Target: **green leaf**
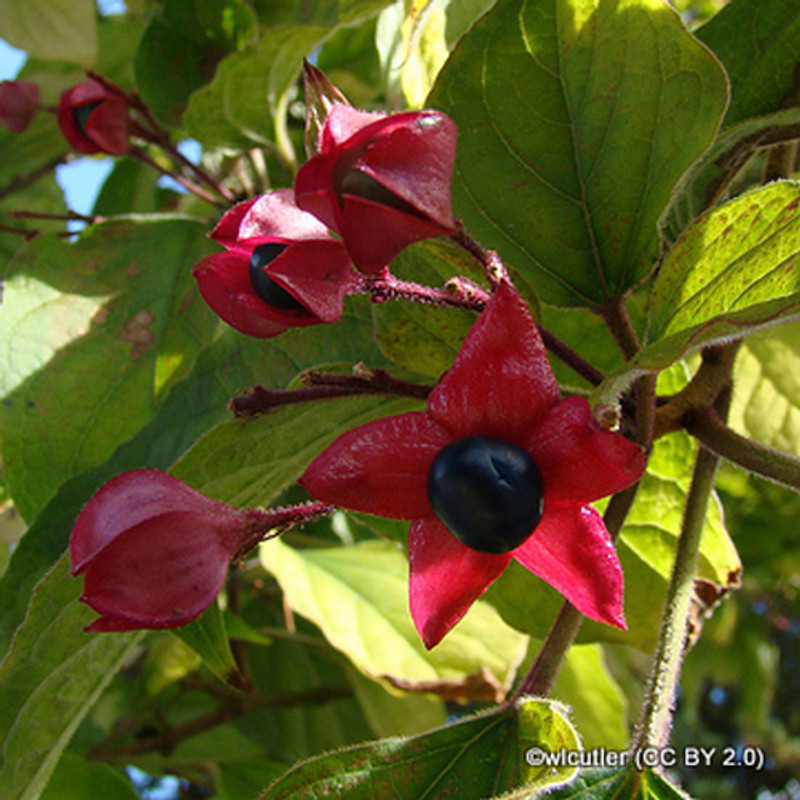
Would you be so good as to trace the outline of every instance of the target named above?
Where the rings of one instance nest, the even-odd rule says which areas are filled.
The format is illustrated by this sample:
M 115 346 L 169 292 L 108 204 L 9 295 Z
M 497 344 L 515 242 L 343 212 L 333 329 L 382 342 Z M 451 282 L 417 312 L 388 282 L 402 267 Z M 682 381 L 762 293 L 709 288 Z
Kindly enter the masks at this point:
M 724 64 L 731 83 L 731 103 L 725 119 L 726 126 L 748 117 L 760 116 L 779 109 L 790 97 L 795 86 L 795 70 L 800 58 L 800 9 L 794 0 L 732 0 L 697 31 L 696 35 L 711 48 Z
M 800 182 L 780 181 L 755 190 L 707 213 L 688 229 L 667 256 L 653 288 L 650 340 L 660 340 L 678 332 L 684 335 L 725 315 L 766 305 L 768 315 L 800 305 Z
M 233 764 L 222 763 L 219 767 L 219 777 L 217 785 L 218 800 L 258 800 L 264 788 L 270 784 L 284 772 L 285 765 L 272 763 L 261 760 L 253 763 Z
M 152 636 L 141 668 L 141 683 L 148 699 L 154 697 L 198 669 L 202 661 L 200 657 L 195 651 L 176 636 L 169 633 Z
M 592 768 L 583 770 L 577 780 L 567 788 L 558 790 L 547 796 L 553 800 L 690 800 L 689 796 L 675 787 L 664 778 L 649 769 L 639 772 L 629 768 L 615 769 Z
M 2 744 L 2 765 L 0 769 L 0 796 L 9 800 L 32 800 L 39 796 L 65 748 L 80 723 L 121 665 L 136 649 L 143 634 L 126 634 L 103 636 L 84 634 L 83 629 L 96 614 L 78 601 L 82 583 L 69 575 L 69 559 L 65 554 L 56 566 L 37 586 L 25 621 L 18 631 L 8 654 L 0 667 L 0 693 L 4 697 L 0 709 L 0 740 Z
M 105 461 L 119 444 L 133 436 L 150 418 L 169 387 L 187 373 L 201 345 L 210 338 L 218 326 L 199 295 L 189 272 L 192 265 L 210 251 L 205 224 L 187 220 L 146 218 L 142 221 L 116 221 L 94 227 L 72 245 L 53 237 L 39 237 L 19 253 L 10 266 L 0 330 L 0 378 L 4 399 L 0 412 L 5 476 L 19 511 L 30 520 L 68 477 Z
M 230 55 L 221 62 L 212 81 L 192 95 L 183 121 L 191 136 L 206 146 L 239 148 L 276 143 L 285 151 L 285 118 L 289 91 L 295 84 L 303 59 L 329 35 L 329 29 L 307 25 L 275 27 L 265 32 L 258 43 L 241 52 Z
M 747 338 L 738 353 L 734 370 L 734 394 L 729 416 L 729 425 L 740 433 L 790 453 L 800 454 L 800 324 L 792 323 Z
M 161 178 L 156 172 L 141 162 L 134 159 L 120 159 L 115 164 L 113 169 L 101 187 L 91 213 L 95 215 L 107 217 L 128 213 L 151 213 L 163 210 L 166 199 L 175 197 L 173 193 L 158 186 L 157 181 Z
M 222 681 L 236 688 L 244 688 L 245 680 L 239 671 L 234 659 L 226 631 L 222 613 L 216 601 L 198 618 L 186 625 L 174 630 L 174 634 L 193 650 L 201 658 L 206 667 Z
M 70 753 L 65 753 L 57 765 L 50 781 L 41 796 L 41 800 L 84 800 L 88 797 L 103 798 L 114 798 L 114 800 L 139 800 L 139 796 L 130 781 L 120 772 L 105 764 L 86 760 Z
M 800 181 L 779 181 L 755 190 L 710 211 L 689 227 L 668 254 L 654 286 L 650 319 L 650 342 L 624 368 L 608 377 L 595 393 L 595 403 L 612 403 L 637 376 L 650 372 L 657 372 L 704 346 L 741 338 L 760 329 L 797 318 L 800 314 Z
M 561 785 L 575 774 L 572 768 L 549 769 L 532 767 L 526 763 L 525 752 L 532 747 L 554 750 L 579 748 L 577 735 L 559 705 L 545 700 L 522 699 L 517 707 L 472 717 L 415 737 L 383 740 L 321 756 L 298 765 L 266 790 L 262 800 L 287 800 L 332 795 L 353 800 L 381 797 L 437 797 L 456 796 L 465 800 L 489 797 L 510 790 L 508 797 L 528 797 L 533 790 Z
M 38 113 L 26 130 L 18 134 L 0 127 L 0 145 L 4 156 L 0 163 L 0 190 L 4 196 L 9 193 L 14 201 L 11 207 L 20 207 L 21 189 L 14 191 L 14 186 L 25 187 L 36 181 L 36 175 L 49 164 L 53 166 L 65 160 L 69 147 L 58 129 L 54 124 L 51 116 L 44 113 Z M 21 220 L 14 224 L 19 227 L 25 223 Z M 41 221 L 37 220 L 31 227 L 38 226 Z
M 38 58 L 76 63 L 88 69 L 95 65 L 97 56 L 97 34 L 95 0 L 27 0 L 23 3 L 16 0 L 0 0 L 0 36 L 13 46 L 23 50 Z
M 177 125 L 191 93 L 211 80 L 218 62 L 227 54 L 241 47 L 255 31 L 256 19 L 253 12 L 244 0 L 166 0 L 151 19 L 141 38 L 134 62 L 137 87 L 156 115 L 169 125 Z
M 504 626 L 493 609 L 478 601 L 463 620 L 432 652 L 425 649 L 414 627 L 408 608 L 408 562 L 401 549 L 391 542 L 377 541 L 365 542 L 348 547 L 297 550 L 276 539 L 263 544 L 260 549 L 261 564 L 278 580 L 289 604 L 297 613 L 315 623 L 334 647 L 347 655 L 354 665 L 366 675 L 375 678 L 389 677 L 410 682 L 458 679 L 479 672 L 485 665 L 502 688 L 509 685 L 526 646 L 525 638 Z
M 459 126 L 459 144 L 454 185 L 455 209 L 482 244 L 495 249 L 535 285 L 543 301 L 559 305 L 597 307 L 625 292 L 650 272 L 658 253 L 658 222 L 683 174 L 712 142 L 726 103 L 726 78 L 716 59 L 684 29 L 677 14 L 660 0 L 633 0 L 624 4 L 573 0 L 499 3 L 462 38 L 438 79 L 428 103 L 449 113 Z
M 372 306 L 376 340 L 383 353 L 395 363 L 422 374 L 438 378 L 452 363 L 459 350 L 464 338 L 477 317 L 474 313 L 454 308 L 438 307 L 406 302 L 385 302 Z M 392 263 L 392 269 L 398 277 L 429 286 L 441 287 L 448 278 L 459 274 L 474 280 L 477 276 L 474 260 L 454 245 L 444 241 L 430 240 L 407 248 Z
M 390 82 L 388 89 L 390 97 L 402 93 L 404 104 L 411 108 L 422 107 L 437 75 L 449 54 L 445 34 L 447 16 L 445 3 L 429 2 L 420 4 L 394 4 L 381 14 L 378 24 L 376 42 L 381 58 L 384 73 Z
M 375 396 L 361 396 L 318 401 L 284 407 L 254 419 L 234 419 L 221 424 L 204 436 L 172 469 L 172 474 L 213 499 L 243 507 L 265 505 L 300 477 L 310 462 L 341 433 L 379 417 L 389 416 L 418 408 L 421 401 Z
M 568 652 L 551 694 L 568 705 L 571 711 L 570 717 L 581 734 L 582 742 L 586 749 L 601 747 L 611 749 L 624 750 L 628 743 L 628 703 L 620 687 L 609 671 L 604 661 L 602 646 L 595 644 L 573 645 Z

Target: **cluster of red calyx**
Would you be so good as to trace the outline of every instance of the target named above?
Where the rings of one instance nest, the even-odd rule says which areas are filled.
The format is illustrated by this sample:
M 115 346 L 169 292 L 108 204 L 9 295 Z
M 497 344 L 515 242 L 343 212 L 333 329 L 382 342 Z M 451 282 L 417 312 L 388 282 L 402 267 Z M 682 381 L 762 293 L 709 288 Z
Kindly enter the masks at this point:
M 62 94 L 58 107 L 57 114 L 58 123 L 62 133 L 72 147 L 81 154 L 94 154 L 123 155 L 129 151 L 129 103 L 124 95 L 95 80 L 88 80 L 73 87 Z
M 426 410 L 380 419 L 344 433 L 312 462 L 299 482 L 317 502 L 279 512 L 242 510 L 209 500 L 173 478 L 153 470 L 126 473 L 103 487 L 85 506 L 72 535 L 73 572 L 86 574 L 84 600 L 102 614 L 92 630 L 172 627 L 186 623 L 209 605 L 220 588 L 228 564 L 271 530 L 339 507 L 409 522 L 410 613 L 425 645 L 433 648 L 513 559 L 553 586 L 587 617 L 624 628 L 622 568 L 607 529 L 591 502 L 632 485 L 644 473 L 645 457 L 641 447 L 597 425 L 585 398 L 562 398 L 536 325 L 523 299 L 502 276 L 454 361 L 428 397 Z M 385 115 L 362 112 L 334 101 L 320 123 L 314 154 L 298 173 L 294 189 L 279 190 L 241 204 L 228 211 L 210 235 L 226 249 L 199 262 L 193 273 L 208 304 L 229 324 L 247 335 L 267 338 L 293 327 L 335 322 L 342 314 L 343 298 L 367 276 L 377 275 L 407 244 L 456 231 L 450 203 L 450 180 L 455 158 L 456 126 L 435 110 Z
M 450 181 L 455 159 L 456 127 L 449 118 L 435 110 L 386 115 L 363 112 L 341 103 L 333 106 L 320 132 L 317 154 L 301 167 L 293 190 L 279 190 L 235 207 L 225 215 L 211 235 L 229 251 L 205 259 L 193 269 L 203 297 L 224 321 L 243 333 L 266 339 L 292 327 L 339 320 L 344 296 L 357 285 L 358 272 L 367 275 L 379 274 L 400 251 L 413 242 L 455 232 L 451 208 Z
M 125 155 L 130 149 L 129 138 L 130 129 L 129 102 L 122 90 L 116 90 L 94 79 L 89 79 L 63 92 L 57 108 L 57 121 L 62 134 L 76 151 L 83 154 Z M 26 129 L 41 106 L 41 94 L 37 84 L 25 81 L 2 81 L 0 85 L 0 123 L 15 133 L 21 133 Z

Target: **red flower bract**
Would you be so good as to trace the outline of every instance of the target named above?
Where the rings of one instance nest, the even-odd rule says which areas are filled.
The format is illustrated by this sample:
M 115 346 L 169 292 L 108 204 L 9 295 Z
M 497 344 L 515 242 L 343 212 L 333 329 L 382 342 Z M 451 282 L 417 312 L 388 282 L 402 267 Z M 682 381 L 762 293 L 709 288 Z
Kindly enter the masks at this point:
M 110 155 L 122 155 L 128 152 L 128 102 L 122 95 L 113 92 L 95 80 L 88 80 L 64 92 L 61 97 L 57 112 L 57 120 L 62 133 L 73 148 L 83 154 L 104 153 Z
M 457 127 L 448 117 L 437 111 L 406 112 L 387 116 L 360 111 L 346 105 L 336 105 L 327 118 L 320 137 L 319 153 L 300 169 L 295 182 L 296 201 L 299 206 L 315 215 L 341 236 L 355 265 L 365 274 L 376 274 L 409 244 L 422 239 L 454 233 L 455 229 L 451 208 L 450 181 L 455 159 Z
M 250 549 L 273 525 L 273 515 L 262 511 L 236 508 L 209 499 L 175 478 L 157 470 L 143 469 L 123 473 L 106 484 L 90 499 L 76 520 L 69 543 L 73 575 L 86 574 L 82 600 L 103 616 L 86 628 L 91 631 L 124 631 L 144 628 L 153 629 L 173 628 L 186 624 L 203 612 L 214 600 L 224 583 L 229 563 L 244 549 Z
M 471 605 L 514 559 L 552 585 L 588 617 L 624 628 L 622 569 L 602 518 L 588 503 L 627 487 L 641 477 L 646 463 L 642 449 L 618 434 L 604 430 L 593 421 L 587 400 L 577 397 L 562 400 L 535 323 L 521 298 L 511 286 L 503 282 L 466 338 L 456 360 L 429 396 L 427 410 L 378 420 L 344 433 L 310 465 L 300 482 L 314 497 L 343 507 L 380 516 L 413 521 L 409 535 L 410 603 L 413 620 L 427 648 L 435 645 L 459 621 Z M 538 465 L 544 488 L 543 516 L 525 540 L 509 552 L 489 553 L 472 549 L 454 536 L 432 509 L 427 481 L 433 462 L 447 445 L 471 436 L 490 437 L 523 449 Z
M 238 205 L 225 214 L 210 236 L 227 248 L 227 252 L 216 254 L 203 259 L 193 269 L 201 294 L 214 311 L 229 325 L 250 336 L 265 338 L 276 336 L 289 328 L 337 321 L 342 314 L 343 299 L 357 278 L 344 245 L 332 238 L 328 230 L 317 218 L 296 207 L 291 190 L 279 190 Z M 252 276 L 260 252 L 268 252 L 254 284 Z M 263 251 L 265 245 L 273 245 L 275 249 Z
M 26 129 L 41 105 L 40 89 L 36 83 L 22 81 L 1 81 L 0 86 L 0 123 L 13 132 L 20 133 Z

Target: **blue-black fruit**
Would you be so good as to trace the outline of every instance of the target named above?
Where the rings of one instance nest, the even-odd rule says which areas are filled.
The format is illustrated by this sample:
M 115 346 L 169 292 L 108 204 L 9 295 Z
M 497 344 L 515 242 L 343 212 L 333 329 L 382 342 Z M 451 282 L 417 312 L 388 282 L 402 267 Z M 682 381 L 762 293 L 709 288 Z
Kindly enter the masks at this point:
M 429 501 L 436 515 L 457 539 L 472 549 L 486 553 L 499 554 L 509 552 L 524 542 L 542 518 L 544 497 L 542 478 L 536 462 L 523 448 L 503 440 L 481 436 L 467 436 L 453 442 L 442 449 L 432 463 L 427 480 L 427 489 Z
M 305 312 L 308 310 L 298 300 L 266 274 L 265 268 L 286 249 L 287 245 L 280 243 L 265 243 L 254 248 L 250 261 L 249 274 L 251 284 L 257 296 L 272 307 L 280 310 Z
M 73 120 L 77 128 L 82 134 L 86 135 L 86 125 L 91 114 L 101 103 L 101 101 L 95 101 L 95 102 L 73 108 L 72 111 Z

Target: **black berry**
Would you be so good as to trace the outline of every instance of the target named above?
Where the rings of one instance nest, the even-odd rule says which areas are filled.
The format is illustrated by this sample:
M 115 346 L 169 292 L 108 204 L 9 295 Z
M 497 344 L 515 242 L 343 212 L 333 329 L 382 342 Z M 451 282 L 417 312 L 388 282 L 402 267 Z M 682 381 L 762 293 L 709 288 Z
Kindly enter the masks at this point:
M 73 108 L 72 112 L 73 120 L 76 126 L 81 133 L 86 134 L 86 125 L 91 114 L 101 103 L 101 101 L 97 101 L 85 105 Z
M 273 260 L 283 253 L 288 245 L 280 243 L 268 243 L 257 246 L 253 251 L 250 261 L 249 273 L 251 284 L 257 296 L 266 303 L 276 309 L 287 311 L 295 311 L 307 313 L 307 309 L 293 296 L 285 289 L 268 276 L 265 270 Z
M 524 542 L 537 526 L 542 517 L 544 496 L 542 478 L 534 459 L 522 448 L 503 440 L 480 436 L 467 436 L 451 443 L 441 450 L 432 463 L 427 480 L 427 489 L 429 501 L 436 515 L 457 539 L 470 548 L 482 552 L 496 554 L 509 552 Z

